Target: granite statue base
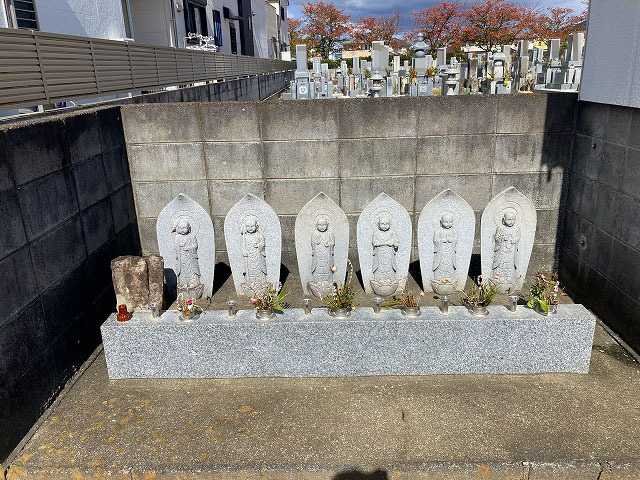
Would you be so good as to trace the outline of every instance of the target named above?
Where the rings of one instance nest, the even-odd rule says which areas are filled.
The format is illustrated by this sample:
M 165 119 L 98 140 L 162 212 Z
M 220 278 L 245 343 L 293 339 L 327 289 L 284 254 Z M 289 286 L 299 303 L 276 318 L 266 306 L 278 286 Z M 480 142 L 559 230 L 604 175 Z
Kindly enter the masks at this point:
M 235 317 L 229 317 L 226 311 L 206 311 L 195 321 L 183 322 L 176 311 L 166 311 L 156 320 L 147 312 L 136 312 L 130 321 L 118 324 L 115 313 L 101 326 L 104 349 L 110 378 L 322 377 L 447 374 L 523 374 L 557 372 L 588 373 L 596 319 L 583 305 L 558 305 L 558 313 L 546 317 L 519 305 L 515 314 L 500 306 L 490 307 L 490 315 L 481 318 L 472 316 L 465 307 L 451 307 L 449 316 L 441 315 L 436 307 L 423 307 L 419 317 L 404 317 L 400 310 L 388 310 L 376 315 L 371 308 L 358 308 L 348 319 L 340 320 L 330 317 L 325 309 L 314 309 L 311 315 L 304 315 L 303 310 L 292 309 L 270 321 L 256 320 L 254 311 L 239 311 Z

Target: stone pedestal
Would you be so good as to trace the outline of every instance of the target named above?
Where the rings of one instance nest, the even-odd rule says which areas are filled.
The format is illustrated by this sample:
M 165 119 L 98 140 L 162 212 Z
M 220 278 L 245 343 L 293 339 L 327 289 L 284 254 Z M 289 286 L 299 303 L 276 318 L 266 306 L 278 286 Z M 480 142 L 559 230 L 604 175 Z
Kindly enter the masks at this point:
M 436 307 L 423 307 L 419 317 L 404 317 L 399 310 L 388 310 L 376 315 L 370 307 L 358 308 L 348 319 L 340 320 L 330 317 L 325 309 L 314 309 L 310 316 L 298 309 L 287 310 L 273 320 L 257 321 L 254 311 L 241 311 L 234 317 L 229 317 L 226 311 L 206 311 L 196 321 L 181 322 L 177 312 L 164 312 L 159 319 L 152 319 L 151 314 L 137 312 L 127 323 L 117 323 L 114 314 L 101 327 L 104 347 L 110 378 L 321 377 L 393 375 L 461 374 L 521 374 L 555 372 L 588 373 L 596 318 L 582 305 L 559 305 L 557 314 L 545 317 L 520 305 L 514 314 L 500 306 L 490 307 L 489 315 L 481 318 L 471 316 L 465 307 L 451 307 L 449 316 L 442 316 Z

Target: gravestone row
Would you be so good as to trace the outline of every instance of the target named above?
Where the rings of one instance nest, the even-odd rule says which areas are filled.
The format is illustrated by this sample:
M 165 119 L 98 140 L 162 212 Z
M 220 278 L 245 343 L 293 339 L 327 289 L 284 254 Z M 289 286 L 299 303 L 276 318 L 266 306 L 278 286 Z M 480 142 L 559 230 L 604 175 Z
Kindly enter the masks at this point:
M 160 256 L 164 258 L 166 283 L 171 293 L 194 299 L 212 295 L 215 258 L 215 246 L 213 225 L 210 217 L 204 209 L 182 192 L 161 211 L 156 224 Z M 468 273 L 475 231 L 475 215 L 468 203 L 448 188 L 428 202 L 421 212 L 418 221 L 418 247 L 424 291 L 445 295 L 464 287 Z M 269 204 L 249 193 L 231 208 L 224 220 L 225 240 L 235 288 L 238 295 L 255 296 L 269 286 L 279 286 L 282 238 L 279 218 Z M 365 293 L 386 297 L 403 292 L 407 280 L 412 241 L 412 223 L 406 208 L 383 192 L 362 211 L 357 223 L 357 247 Z M 482 274 L 485 279 L 493 279 L 504 294 L 522 288 L 533 246 L 537 215 L 533 203 L 513 186 L 494 196 L 485 208 L 481 220 L 481 256 Z M 321 192 L 306 204 L 297 215 L 295 226 L 295 243 L 301 282 L 305 294 L 323 297 L 333 292 L 333 283 L 343 283 L 347 273 L 349 242 L 349 227 L 346 215 L 336 203 Z

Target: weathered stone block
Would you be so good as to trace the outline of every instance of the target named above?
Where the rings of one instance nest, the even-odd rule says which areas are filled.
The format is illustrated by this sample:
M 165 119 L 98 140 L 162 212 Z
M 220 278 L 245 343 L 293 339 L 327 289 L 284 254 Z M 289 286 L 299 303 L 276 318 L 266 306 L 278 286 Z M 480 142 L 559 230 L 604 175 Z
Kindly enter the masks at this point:
M 431 136 L 418 139 L 417 150 L 417 174 L 445 174 L 449 175 L 460 173 L 486 173 L 490 172 L 495 149 L 495 137 L 491 135 L 448 135 L 444 136 Z
M 39 239 L 31 245 L 33 264 L 39 290 L 43 291 L 56 283 L 69 272 L 79 265 L 87 255 L 86 251 L 81 222 L 78 217 L 74 217 L 63 225 Z
M 259 104 L 260 123 L 262 127 L 262 140 L 333 140 L 338 138 L 339 119 L 338 118 L 340 105 L 335 102 L 327 102 L 323 100 L 316 100 L 312 101 L 282 101 Z M 314 122 L 309 122 L 308 118 L 313 118 Z
M 180 193 L 186 193 L 195 201 L 206 209 L 209 208 L 209 197 L 207 189 L 207 182 L 204 180 L 195 180 L 187 182 L 173 182 L 167 181 L 151 183 L 145 183 L 133 182 L 133 189 L 138 218 L 145 217 L 151 217 L 156 218 L 162 209 L 176 196 Z
M 460 175 L 438 176 L 418 176 L 416 180 L 416 209 L 421 210 L 426 204 L 430 200 L 442 191 L 446 189 L 450 189 L 467 201 L 475 211 L 479 211 L 484 208 L 492 196 L 491 189 L 491 178 L 489 174 L 483 175 Z
M 136 182 L 143 181 L 168 181 L 191 180 L 204 180 L 206 176 L 203 145 L 199 142 L 191 143 L 166 143 L 146 145 L 130 145 L 128 149 L 129 167 L 132 181 Z
M 231 319 L 225 311 L 206 311 L 194 322 L 180 322 L 178 312 L 168 311 L 155 321 L 149 313 L 136 313 L 128 323 L 117 323 L 114 314 L 101 326 L 104 347 L 110 378 L 295 377 L 452 374 L 475 373 L 487 374 L 561 372 L 588 373 L 596 318 L 581 305 L 560 305 L 553 320 L 520 306 L 514 315 L 502 306 L 490 307 L 490 315 L 482 319 L 471 316 L 465 307 L 450 307 L 450 316 L 442 316 L 436 307 L 423 307 L 419 318 L 404 317 L 398 310 L 387 310 L 376 316 L 370 308 L 359 308 L 346 321 L 330 318 L 324 309 L 314 309 L 309 317 L 298 309 L 292 309 L 270 321 L 257 321 L 253 311 L 243 310 Z
M 329 177 L 338 177 L 339 166 L 339 142 L 335 141 L 311 141 L 263 142 L 264 154 L 264 178 L 306 178 Z
M 572 133 L 574 117 L 577 101 L 577 95 L 562 93 L 538 93 L 531 95 L 498 95 L 497 120 L 497 133 L 526 133 L 559 132 Z
M 26 185 L 18 190 L 18 195 L 28 239 L 33 240 L 53 228 L 59 225 L 78 212 L 78 206 L 72 176 L 70 170 L 63 170 Z
M 26 243 L 26 236 L 21 213 L 18 203 L 18 198 L 14 189 L 9 189 L 4 191 L 0 191 L 0 259 L 21 247 Z
M 44 121 L 27 125 L 8 131 L 6 135 L 5 152 L 1 152 L 0 156 L 10 159 L 16 185 L 21 185 L 54 172 L 68 164 L 63 143 L 64 139 L 64 131 L 61 119 L 51 121 Z
M 85 242 L 87 250 L 87 254 L 90 254 L 109 240 L 115 233 L 113 222 L 111 203 L 109 197 L 80 212 L 81 214 Z
M 106 197 L 109 191 L 103 164 L 101 156 L 96 156 L 86 162 L 76 165 L 72 169 L 80 209 L 83 209 Z
M 413 138 L 391 138 L 387 139 L 361 139 L 339 140 L 340 176 L 345 177 L 400 175 L 413 175 L 415 170 L 417 140 Z M 310 157 L 310 161 L 314 161 L 315 157 Z M 319 158 L 327 158 L 324 154 Z M 327 152 L 330 156 L 333 152 Z M 332 156 L 328 159 L 337 157 Z
M 162 307 L 163 299 L 164 271 L 164 263 L 162 257 L 155 255 L 146 257 L 126 256 L 117 257 L 111 261 L 111 267 L 114 290 L 116 295 L 116 305 L 126 304 L 129 311 L 148 310 L 150 302 L 155 302 Z
M 141 253 L 144 255 L 159 254 L 159 251 L 157 239 L 156 224 L 157 218 L 140 218 L 138 221 L 138 231 L 141 247 Z
M 562 135 L 548 133 L 544 134 L 518 135 L 497 135 L 496 140 L 496 153 L 494 171 L 498 173 L 503 172 L 523 172 L 552 171 L 561 173 L 566 170 L 570 162 L 572 135 L 566 134 Z
M 262 179 L 263 150 L 262 145 L 258 142 L 246 143 L 224 142 L 208 142 L 204 144 L 206 173 L 208 179 L 220 180 L 231 179 L 238 179 L 242 180 L 251 179 Z
M 337 179 L 307 179 L 285 180 L 267 180 L 265 183 L 265 201 L 279 214 L 283 214 L 296 215 L 305 204 L 318 193 L 322 191 L 331 198 L 338 198 L 339 194 L 339 180 Z
M 415 107 L 417 114 L 417 136 L 435 135 L 490 134 L 495 133 L 496 129 L 495 115 L 497 102 L 496 96 L 449 96 L 424 98 L 415 103 Z
M 418 121 L 416 130 L 416 113 L 417 103 L 415 98 L 391 98 L 353 99 L 346 102 L 323 102 L 334 106 L 331 112 L 326 112 L 335 117 L 337 112 L 339 134 L 341 139 L 408 137 L 415 137 L 420 130 L 422 124 Z M 365 121 L 358 121 L 361 119 L 368 119 Z M 296 132 L 295 127 L 292 132 Z
M 202 139 L 205 141 L 234 141 L 238 142 L 243 141 L 251 142 L 260 141 L 260 132 L 259 128 L 258 111 L 259 105 L 255 103 L 212 103 L 204 103 L 199 106 L 202 117 Z M 229 94 L 223 90 L 220 95 L 223 100 L 229 100 Z M 277 119 L 277 123 L 280 127 L 282 121 L 285 117 Z
M 118 147 L 103 154 L 102 157 L 109 191 L 113 191 L 118 189 L 124 185 L 131 182 L 130 177 L 128 159 L 125 147 Z
M 84 113 L 79 112 L 64 118 L 65 139 L 68 147 L 69 157 L 72 164 L 80 163 L 101 153 L 102 149 L 96 112 Z
M 181 142 L 196 142 L 201 140 L 200 113 L 198 104 L 170 103 L 172 104 L 152 104 L 135 106 L 131 105 L 121 107 L 121 113 L 125 136 L 127 143 Z
M 13 315 L 29 303 L 37 294 L 37 285 L 31 258 L 28 247 L 24 247 L 0 261 L 0 271 L 2 271 L 2 275 L 0 275 L 0 289 L 3 300 L 0 304 L 0 326 L 5 322 Z
M 359 213 L 375 198 L 381 193 L 385 193 L 397 201 L 409 212 L 413 212 L 414 206 L 414 177 L 386 177 L 342 178 L 340 181 L 340 207 L 347 213 Z M 331 194 L 325 189 L 322 189 L 329 195 L 335 198 L 339 198 Z
M 226 215 L 233 205 L 248 193 L 264 199 L 265 193 L 265 186 L 262 180 L 254 181 L 237 181 L 233 182 L 223 181 L 208 181 L 208 187 L 210 203 L 209 203 L 211 215 Z

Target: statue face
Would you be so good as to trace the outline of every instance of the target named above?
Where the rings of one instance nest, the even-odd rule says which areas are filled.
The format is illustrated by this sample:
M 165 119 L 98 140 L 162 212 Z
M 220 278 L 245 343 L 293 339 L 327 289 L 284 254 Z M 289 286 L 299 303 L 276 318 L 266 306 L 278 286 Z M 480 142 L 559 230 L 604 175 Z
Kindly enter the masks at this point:
M 386 215 L 383 215 L 379 217 L 378 222 L 378 228 L 382 231 L 387 231 L 389 230 L 391 225 L 391 221 L 390 217 Z
M 247 218 L 244 225 L 247 233 L 255 233 L 257 230 L 257 224 L 256 220 L 251 218 Z
M 516 212 L 512 210 L 507 210 L 504 212 L 503 219 L 503 223 L 508 227 L 512 227 L 516 222 Z
M 316 222 L 316 227 L 319 232 L 323 232 L 327 231 L 328 227 L 328 222 L 327 220 L 323 218 L 319 218 Z
M 452 228 L 453 224 L 453 215 L 449 213 L 446 213 L 442 215 L 440 223 L 443 228 L 448 229 Z
M 185 219 L 179 221 L 175 229 L 177 233 L 181 235 L 185 235 L 189 233 L 190 231 L 190 224 Z

